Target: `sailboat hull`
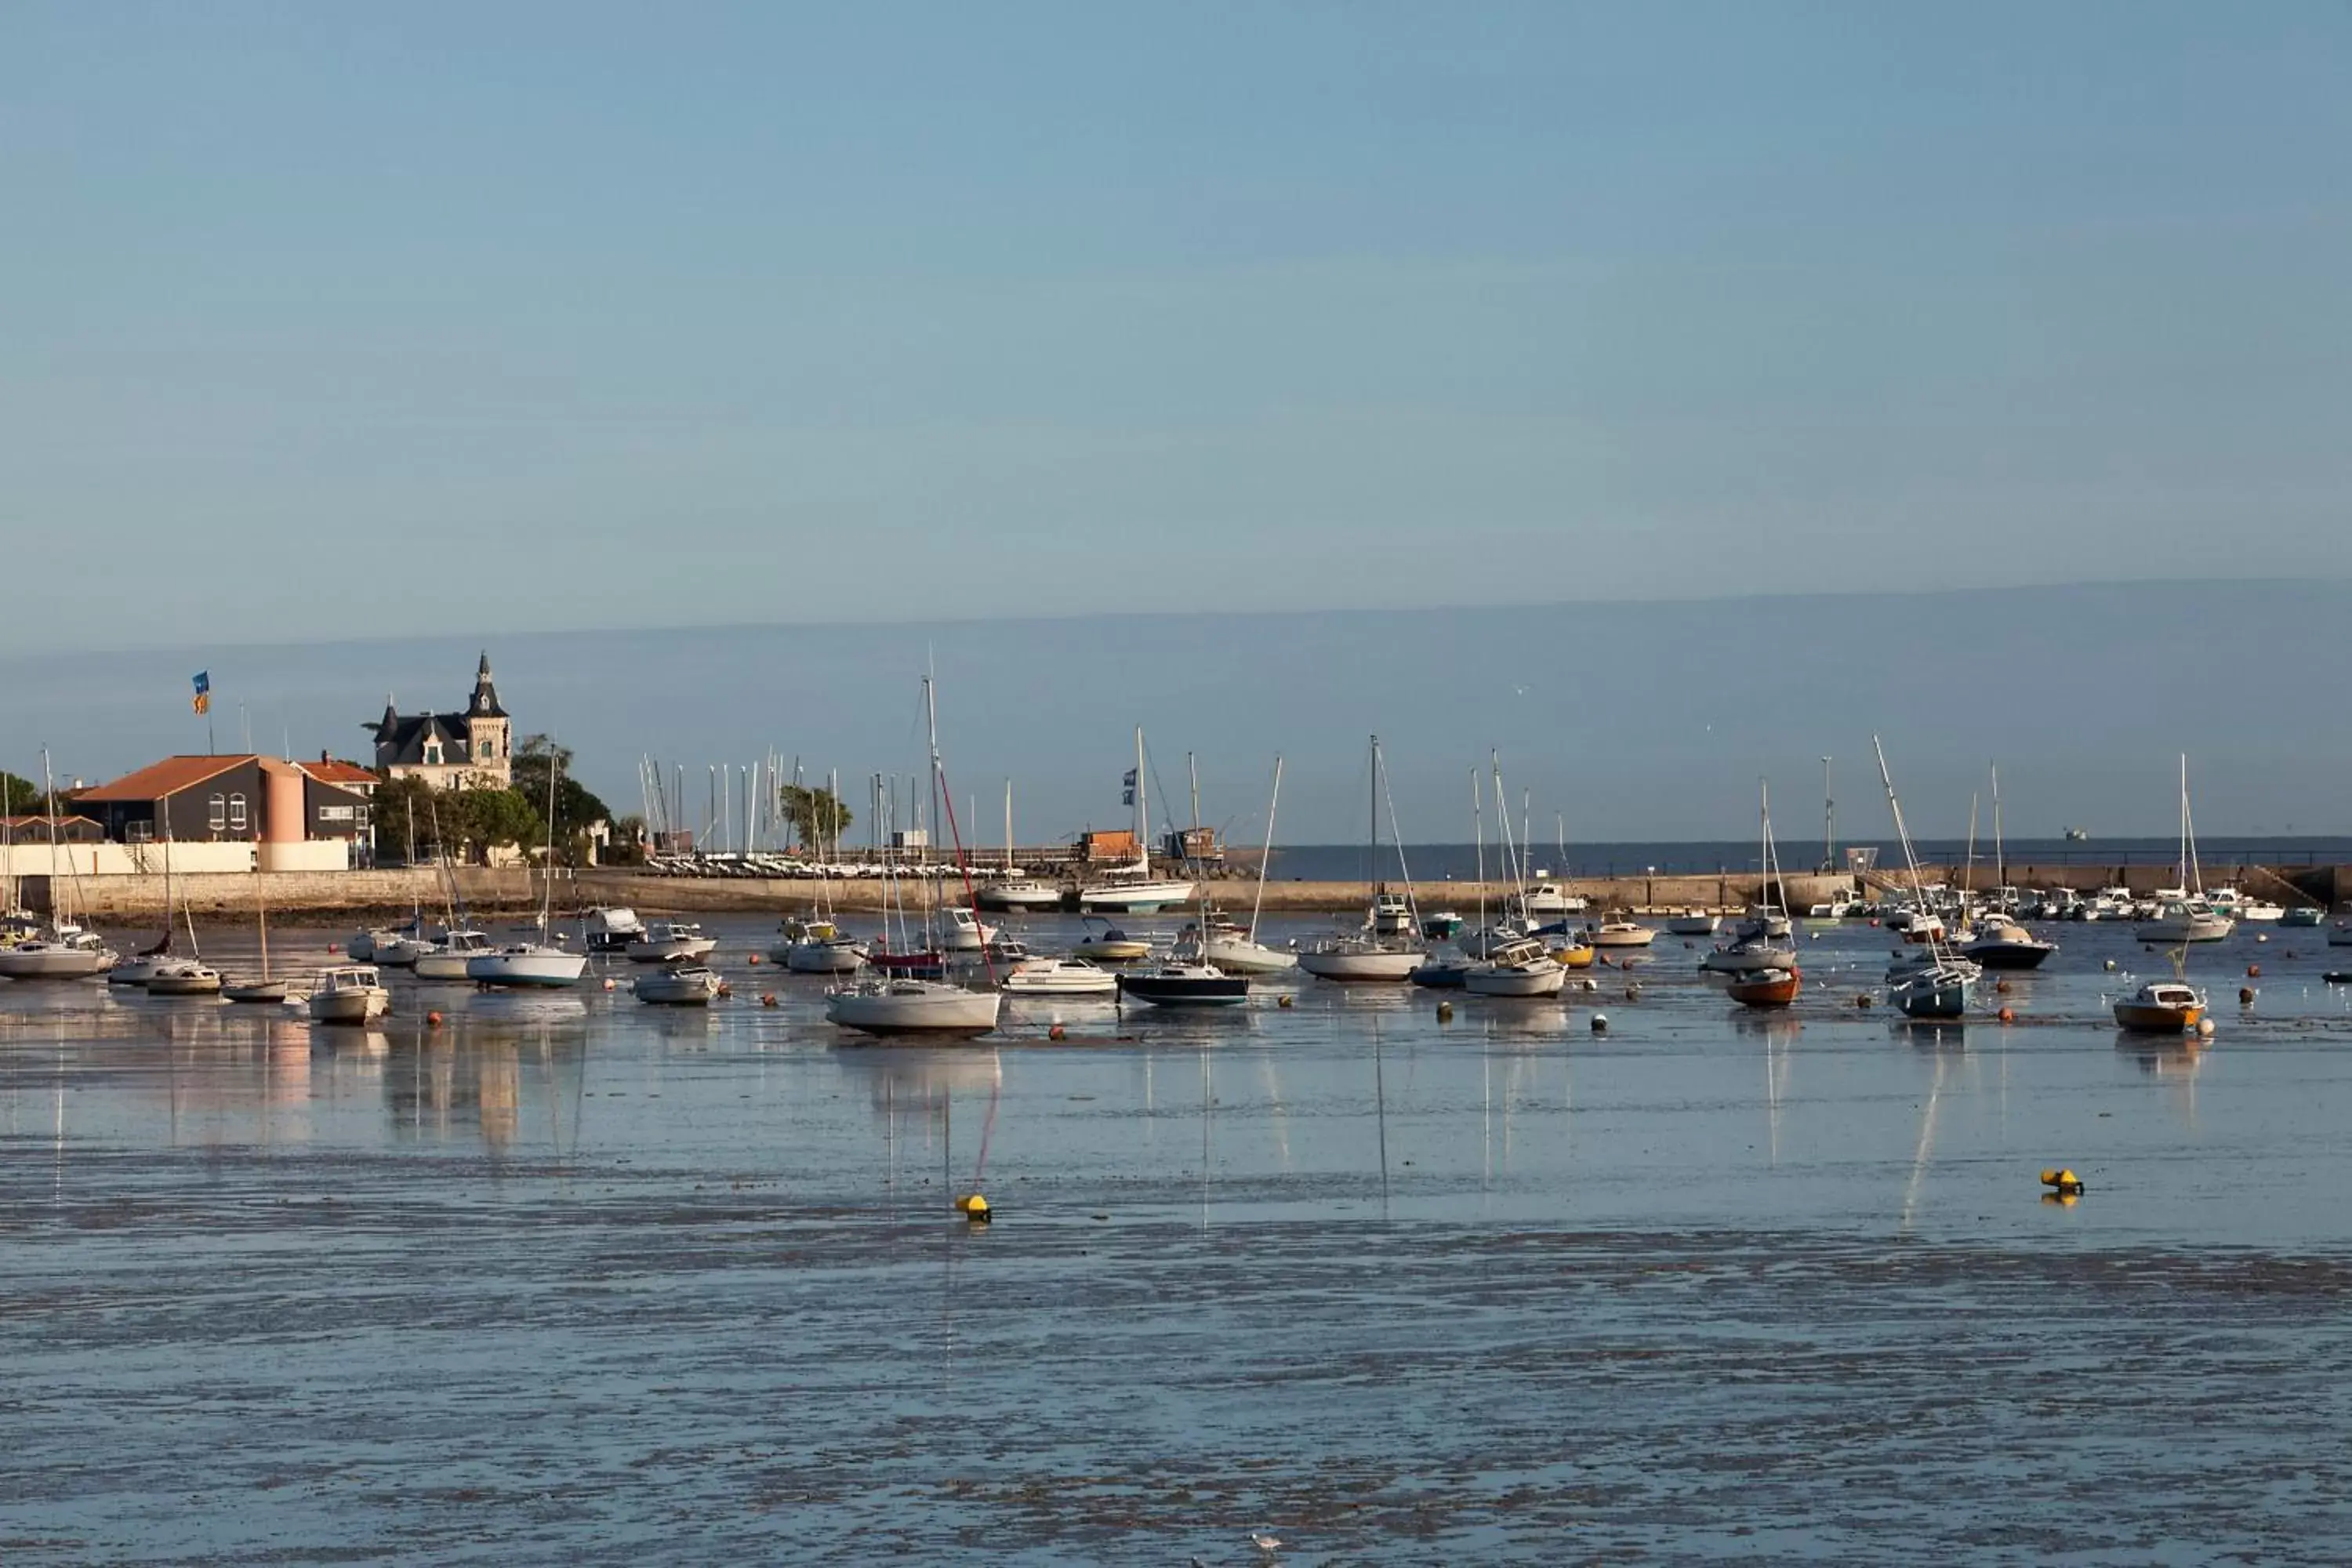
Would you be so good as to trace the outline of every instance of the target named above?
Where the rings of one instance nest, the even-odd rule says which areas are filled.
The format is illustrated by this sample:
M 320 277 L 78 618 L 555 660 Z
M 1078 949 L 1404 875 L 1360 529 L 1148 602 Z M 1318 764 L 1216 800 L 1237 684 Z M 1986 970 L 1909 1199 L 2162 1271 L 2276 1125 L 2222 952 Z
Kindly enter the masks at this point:
M 1113 884 L 1085 889 L 1079 894 L 1078 908 L 1085 913 L 1152 913 L 1190 901 L 1193 893 L 1193 884 L 1168 882 L 1151 883 L 1142 882 L 1123 885 Z
M 289 985 L 282 980 L 224 984 L 220 990 L 223 997 L 226 1002 L 243 1004 L 285 1004 L 289 994 Z
M 1402 983 L 1425 962 L 1425 954 L 1418 952 L 1311 952 L 1298 954 L 1298 967 L 1315 977 L 1337 983 Z
M 1185 1007 L 1217 1007 L 1236 1005 L 1247 1002 L 1248 979 L 1242 975 L 1145 973 L 1117 975 L 1119 995 L 1162 1006 Z
M 466 976 L 479 984 L 512 988 L 559 988 L 578 984 L 587 964 L 586 954 L 528 946 L 477 955 L 467 961 Z
M 1206 958 L 1212 965 L 1230 973 L 1272 973 L 1286 972 L 1297 966 L 1296 954 L 1243 938 L 1212 938 L 1206 947 Z
M 0 950 L 0 976 L 16 980 L 77 979 L 94 977 L 110 969 L 118 956 L 110 951 L 27 943 L 12 949 Z

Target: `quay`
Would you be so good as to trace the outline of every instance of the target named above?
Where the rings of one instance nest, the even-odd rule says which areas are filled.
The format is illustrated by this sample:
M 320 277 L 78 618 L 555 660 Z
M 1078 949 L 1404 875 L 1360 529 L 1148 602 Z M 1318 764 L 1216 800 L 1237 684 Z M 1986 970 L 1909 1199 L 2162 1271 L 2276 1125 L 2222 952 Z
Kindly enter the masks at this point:
M 658 874 L 638 868 L 559 868 L 552 903 L 560 920 L 596 905 L 625 905 L 645 913 L 804 912 L 818 902 L 860 913 L 882 908 L 887 886 L 880 878 L 694 877 Z M 336 871 L 196 872 L 174 874 L 171 895 L 205 921 L 249 921 L 265 902 L 273 920 L 435 911 L 445 902 L 444 870 L 435 867 Z M 1759 901 L 1759 879 L 1751 873 L 1559 878 L 1555 884 L 1589 900 L 1591 910 L 1654 916 L 1685 909 L 1732 910 Z M 161 875 L 118 875 L 74 879 L 24 876 L 19 895 L 26 908 L 44 914 L 58 907 L 103 924 L 161 918 L 166 890 Z M 2273 867 L 2224 864 L 2208 868 L 2205 880 L 2289 904 L 2336 908 L 2352 894 L 2352 865 Z M 2011 866 L 2008 879 L 2014 887 L 2090 890 L 2121 885 L 2142 896 L 2170 883 L 2176 872 L 2168 865 Z M 454 868 L 457 897 L 474 913 L 505 915 L 537 909 L 542 879 L 534 868 L 468 867 Z M 1273 912 L 1344 914 L 1367 908 L 1372 889 L 1361 881 L 1276 880 L 1265 884 L 1263 907 Z M 1783 875 L 1780 903 L 1798 913 L 1853 889 L 1844 875 Z M 1422 907 L 1467 912 L 1481 898 L 1476 882 L 1441 879 L 1419 883 L 1415 895 Z M 1208 879 L 1209 896 L 1229 911 L 1247 908 L 1258 893 L 1254 877 L 1230 874 Z M 936 866 L 944 902 L 962 902 L 961 877 Z M 1925 879 L 1958 885 L 1958 867 L 1922 867 Z M 1900 884 L 1882 868 L 1863 879 L 1873 896 Z M 1495 906 L 1513 889 L 1489 881 L 1484 897 Z M 921 881 L 901 880 L 900 895 L 919 904 Z M 1976 887 L 1988 891 L 1991 882 L 1979 867 Z

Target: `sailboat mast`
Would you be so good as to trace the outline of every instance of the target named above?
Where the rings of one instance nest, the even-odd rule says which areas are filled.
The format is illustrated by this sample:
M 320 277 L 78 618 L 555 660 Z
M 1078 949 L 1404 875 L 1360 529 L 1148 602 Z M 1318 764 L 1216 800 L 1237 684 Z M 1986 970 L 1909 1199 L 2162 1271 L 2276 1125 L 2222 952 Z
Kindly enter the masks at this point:
M 1824 775 L 1824 851 L 1822 869 L 1825 873 L 1832 872 L 1835 863 L 1834 827 L 1834 809 L 1832 787 L 1832 756 L 1825 755 L 1822 758 Z
M 1999 789 L 1997 763 L 1989 763 L 1990 777 L 1993 811 L 1993 824 L 1996 846 L 1997 888 L 2004 889 L 2009 886 L 2006 866 L 2000 793 Z
M 1270 863 L 1271 854 L 1283 768 L 1283 758 L 1277 754 L 1265 836 L 1261 854 L 1261 863 L 1257 887 L 1254 900 L 1249 938 L 1252 942 L 1256 942 L 1258 925 Z
M 1474 765 L 1470 771 L 1473 792 L 1474 821 L 1474 847 L 1478 885 L 1478 940 L 1483 944 L 1487 941 L 1486 897 L 1483 835 L 1483 784 L 1478 769 Z
M 1147 879 L 1150 874 L 1150 852 L 1149 834 L 1148 791 L 1144 757 L 1143 728 L 1139 725 L 1135 728 L 1135 829 L 1138 844 L 1138 871 Z
M 1973 890 L 1973 865 L 1979 817 L 1979 796 L 1972 791 L 1969 836 L 1964 868 L 1962 896 L 1964 905 Z

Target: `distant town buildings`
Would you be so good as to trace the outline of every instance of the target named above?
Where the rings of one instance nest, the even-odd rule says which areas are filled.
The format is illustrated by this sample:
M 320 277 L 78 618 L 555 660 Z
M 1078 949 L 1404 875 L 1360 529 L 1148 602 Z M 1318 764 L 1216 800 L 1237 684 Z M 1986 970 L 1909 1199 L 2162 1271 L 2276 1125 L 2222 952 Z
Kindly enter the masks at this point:
M 499 703 L 486 651 L 480 658 L 475 687 L 466 708 L 460 712 L 401 715 L 390 696 L 382 718 L 367 727 L 374 731 L 375 770 L 390 779 L 422 778 L 437 789 L 502 788 L 511 785 L 511 719 Z

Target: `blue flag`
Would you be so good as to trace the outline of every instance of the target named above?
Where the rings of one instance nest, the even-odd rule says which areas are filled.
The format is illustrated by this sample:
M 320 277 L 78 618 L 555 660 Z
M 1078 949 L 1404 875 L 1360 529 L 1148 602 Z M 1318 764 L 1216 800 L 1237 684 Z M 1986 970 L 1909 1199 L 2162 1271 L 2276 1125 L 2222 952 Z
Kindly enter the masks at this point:
M 197 672 L 193 678 L 194 697 L 191 706 L 196 714 L 203 715 L 208 712 L 210 686 L 208 670 Z

